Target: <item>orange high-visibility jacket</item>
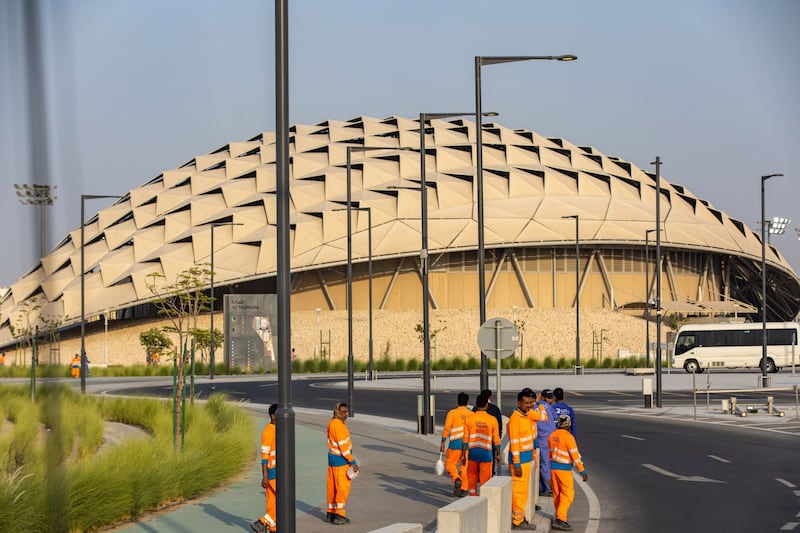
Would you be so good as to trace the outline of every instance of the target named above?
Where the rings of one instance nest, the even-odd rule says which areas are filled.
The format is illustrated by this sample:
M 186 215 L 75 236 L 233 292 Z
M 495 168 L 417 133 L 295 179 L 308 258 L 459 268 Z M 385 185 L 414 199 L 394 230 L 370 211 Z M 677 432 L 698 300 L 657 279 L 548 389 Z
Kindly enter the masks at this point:
M 548 442 L 550 450 L 550 470 L 572 470 L 573 464 L 581 474 L 585 473 L 585 468 L 574 437 L 568 430 L 562 429 L 557 429 L 548 437 Z
M 268 471 L 268 479 L 276 479 L 276 425 L 273 423 L 269 423 L 262 432 L 261 441 L 261 463 L 267 465 Z
M 535 423 L 532 424 L 528 414 L 524 414 L 517 407 L 512 414 L 508 422 L 507 427 L 509 442 L 509 446 L 508 463 L 516 465 L 531 462 L 533 458 Z
M 465 406 L 460 406 L 449 411 L 446 418 L 442 434 L 442 441 L 444 441 L 449 437 L 450 441 L 448 447 L 448 449 L 461 451 L 465 432 L 466 418 L 473 413 Z
M 534 442 L 534 447 L 536 447 L 536 440 L 538 436 L 538 426 L 537 422 L 543 421 L 547 420 L 547 413 L 542 406 L 541 410 L 537 405 L 527 411 L 527 416 L 532 426 L 532 435 Z
M 352 454 L 352 445 L 349 431 L 344 422 L 337 418 L 333 418 L 329 424 L 327 432 L 328 452 L 328 466 L 342 466 L 357 463 Z
M 468 457 L 469 461 L 484 462 L 492 462 L 494 459 L 494 451 L 499 449 L 500 444 L 499 429 L 496 418 L 484 411 L 478 411 L 471 414 L 466 421 L 466 441 L 463 446 L 469 450 Z

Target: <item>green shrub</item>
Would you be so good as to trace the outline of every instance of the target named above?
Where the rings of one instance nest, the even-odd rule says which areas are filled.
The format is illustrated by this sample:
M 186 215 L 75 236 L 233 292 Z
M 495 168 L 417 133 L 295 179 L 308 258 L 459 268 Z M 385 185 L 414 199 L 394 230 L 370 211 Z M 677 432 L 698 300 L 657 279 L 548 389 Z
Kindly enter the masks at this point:
M 556 368 L 555 360 L 554 360 L 553 356 L 546 356 L 543 361 L 542 366 L 542 368 Z
M 480 357 L 474 356 L 469 356 L 467 360 L 467 368 L 470 369 L 480 369 L 481 365 L 481 362 Z
M 415 358 L 410 358 L 406 363 L 406 370 L 409 371 L 414 371 L 421 370 L 422 364 L 422 362 Z M 433 364 L 431 364 L 431 367 L 436 366 Z

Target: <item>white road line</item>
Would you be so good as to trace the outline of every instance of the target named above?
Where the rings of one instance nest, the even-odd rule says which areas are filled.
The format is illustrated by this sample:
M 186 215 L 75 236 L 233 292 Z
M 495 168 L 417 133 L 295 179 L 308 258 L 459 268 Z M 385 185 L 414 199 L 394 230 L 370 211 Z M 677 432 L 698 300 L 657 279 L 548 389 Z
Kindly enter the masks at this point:
M 782 531 L 793 531 L 799 524 L 800 526 L 800 522 L 787 522 L 784 526 L 779 529 Z
M 622 433 L 621 437 L 624 438 L 641 441 L 646 440 L 643 438 L 637 437 L 629 435 L 623 434 Z
M 730 461 L 726 459 L 713 455 L 708 455 L 708 457 L 723 463 L 730 463 Z
M 775 478 L 775 480 L 789 488 L 794 488 L 797 486 L 792 483 L 788 481 L 781 478 Z
M 627 393 L 626 393 L 619 391 L 608 391 L 609 393 L 617 395 L 626 397 L 630 397 L 634 395 Z
M 795 490 L 793 491 L 795 495 L 796 496 L 800 497 L 800 490 Z
M 601 519 L 601 508 L 599 500 L 594 492 L 588 482 L 583 482 L 582 477 L 573 469 L 574 482 L 584 493 L 587 498 L 589 505 L 588 520 L 585 533 L 597 533 Z

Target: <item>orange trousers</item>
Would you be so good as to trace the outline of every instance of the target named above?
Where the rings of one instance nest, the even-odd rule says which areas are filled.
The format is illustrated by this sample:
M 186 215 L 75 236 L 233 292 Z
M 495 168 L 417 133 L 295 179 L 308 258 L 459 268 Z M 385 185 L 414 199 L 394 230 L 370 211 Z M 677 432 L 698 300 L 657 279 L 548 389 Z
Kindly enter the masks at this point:
M 482 485 L 492 477 L 492 470 L 493 462 L 477 462 L 479 461 L 468 460 L 467 469 L 468 484 L 469 490 L 469 495 L 474 496 L 479 495 L 478 488 L 478 484 Z
M 551 469 L 551 488 L 553 492 L 553 497 L 556 514 L 556 518 L 565 522 L 567 521 L 567 513 L 574 499 L 574 484 L 572 471 Z
M 341 466 L 328 466 L 327 487 L 327 492 L 328 512 L 346 517 L 346 513 L 345 506 L 350 492 L 351 482 L 347 477 L 346 472 L 349 465 Z
M 268 529 L 272 532 L 277 530 L 276 521 L 276 479 L 270 479 L 268 482 L 268 486 L 266 490 L 266 515 L 272 520 L 272 524 L 266 518 L 266 516 L 262 517 L 262 521 L 268 525 Z
M 467 468 L 460 468 L 462 451 L 460 450 L 447 449 L 445 452 L 445 468 L 454 483 L 457 479 L 461 479 L 461 490 L 467 490 L 468 485 L 467 474 Z
M 522 476 L 516 476 L 514 466 L 508 465 L 511 472 L 512 482 L 512 521 L 514 525 L 520 525 L 525 519 L 525 510 L 528 500 L 529 494 L 531 469 L 533 462 L 521 463 Z

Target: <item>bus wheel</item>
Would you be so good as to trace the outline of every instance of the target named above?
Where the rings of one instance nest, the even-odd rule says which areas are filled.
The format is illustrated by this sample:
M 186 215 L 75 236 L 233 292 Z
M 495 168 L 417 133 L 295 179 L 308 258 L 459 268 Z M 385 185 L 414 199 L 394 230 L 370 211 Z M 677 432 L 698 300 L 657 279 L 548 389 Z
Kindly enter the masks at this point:
M 775 364 L 773 359 L 767 357 L 765 367 L 765 371 L 768 373 L 777 373 L 778 369 Z
M 693 359 L 689 359 L 684 363 L 684 368 L 687 373 L 702 373 L 704 369 L 702 369 L 697 361 Z

